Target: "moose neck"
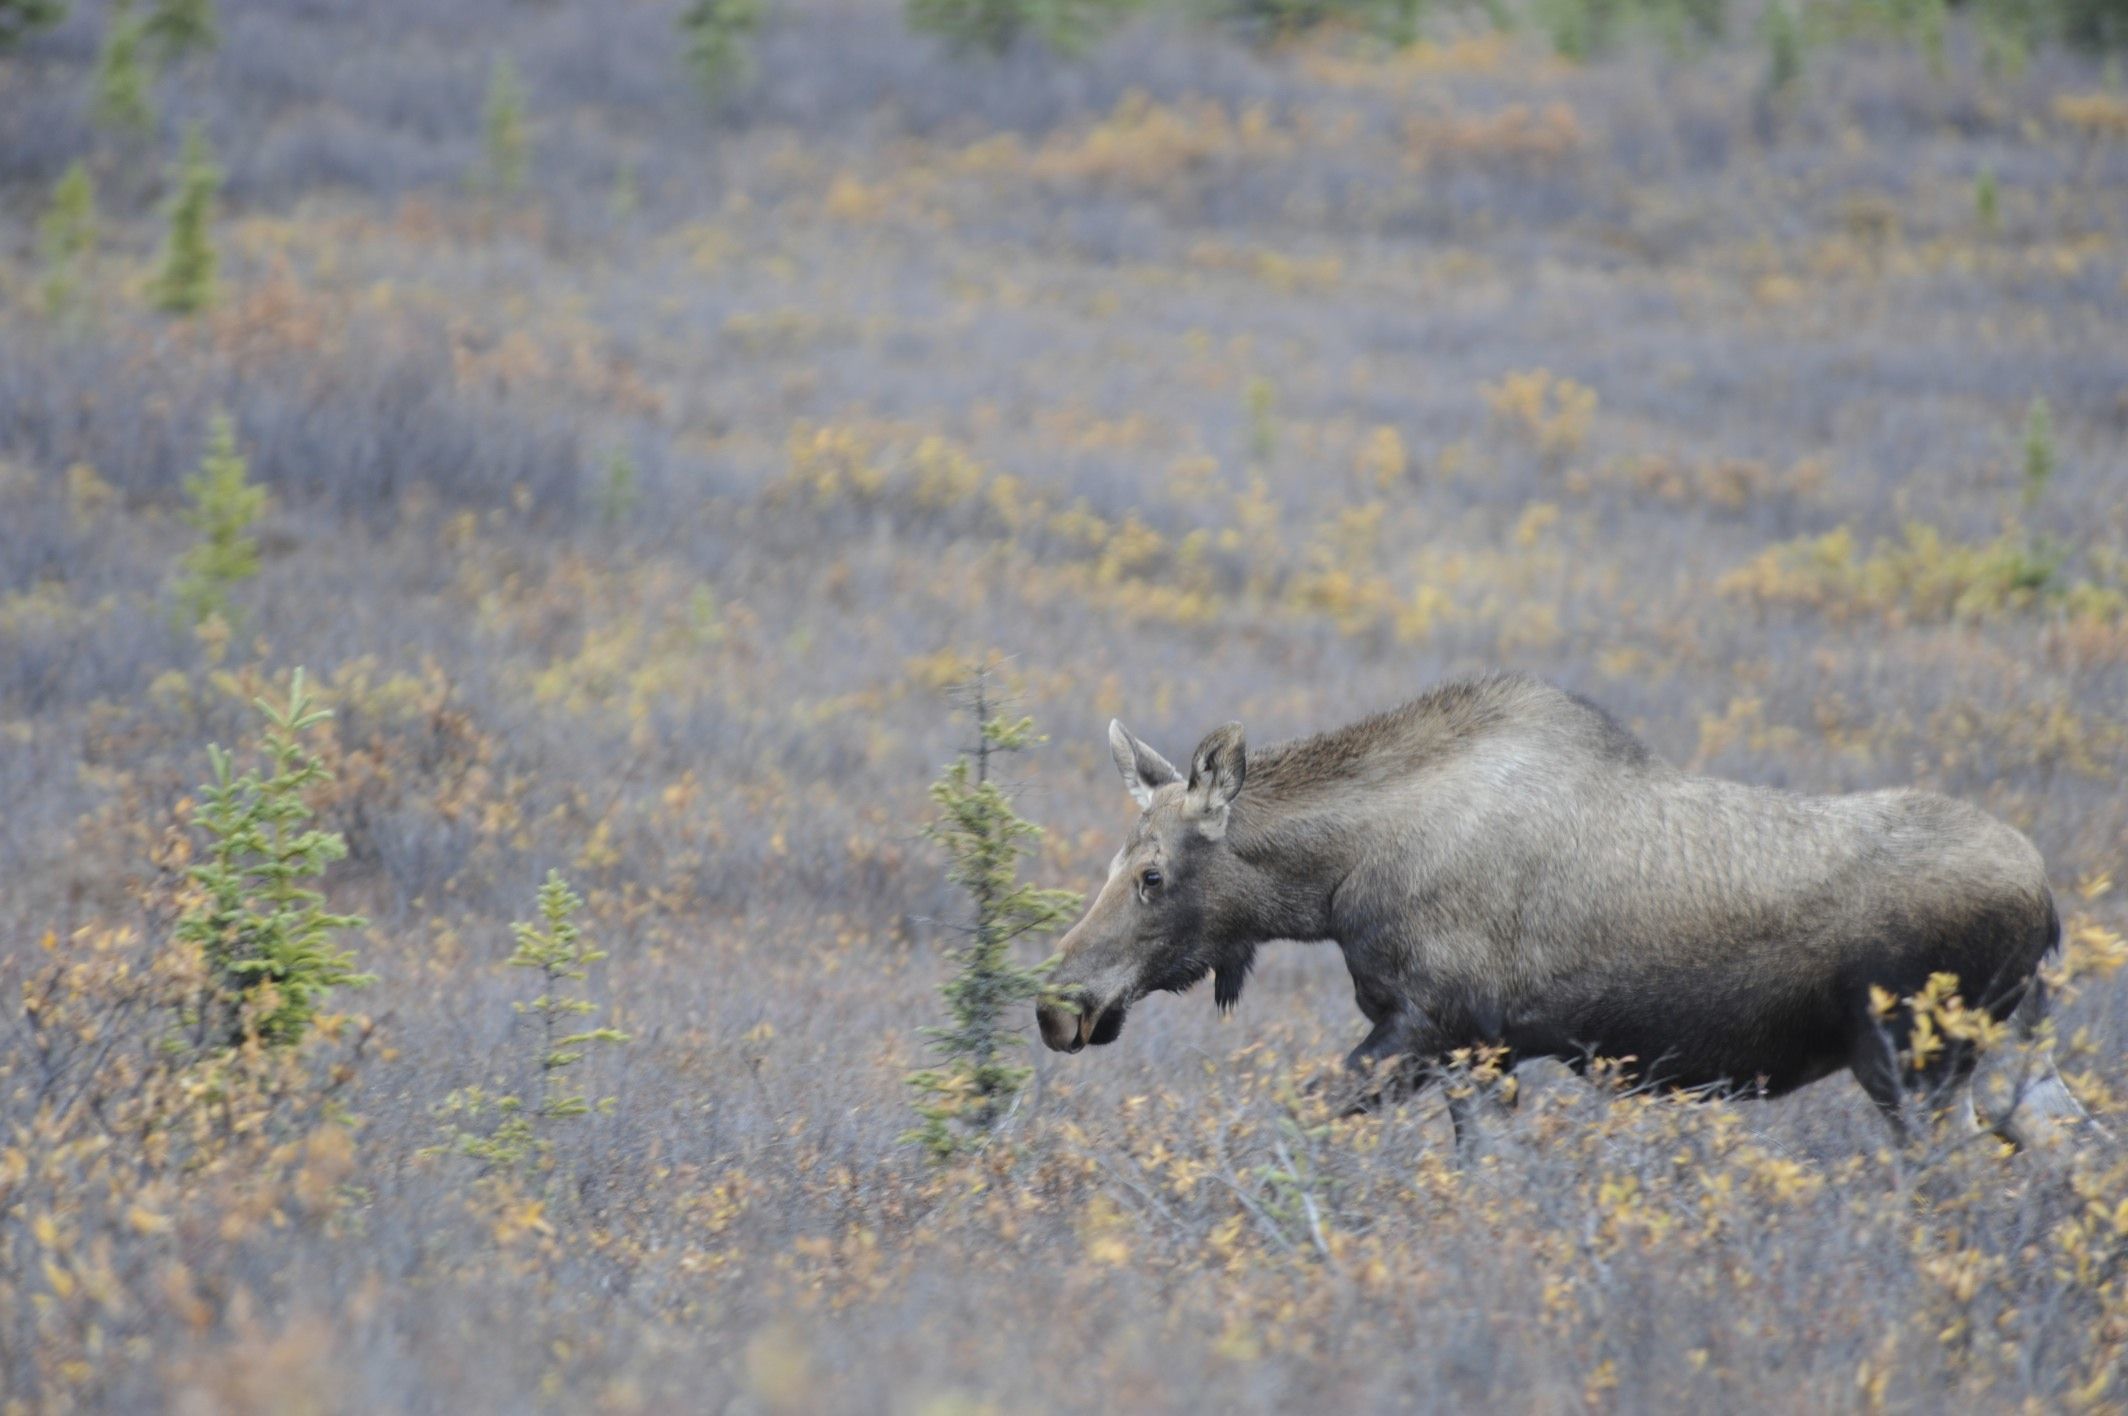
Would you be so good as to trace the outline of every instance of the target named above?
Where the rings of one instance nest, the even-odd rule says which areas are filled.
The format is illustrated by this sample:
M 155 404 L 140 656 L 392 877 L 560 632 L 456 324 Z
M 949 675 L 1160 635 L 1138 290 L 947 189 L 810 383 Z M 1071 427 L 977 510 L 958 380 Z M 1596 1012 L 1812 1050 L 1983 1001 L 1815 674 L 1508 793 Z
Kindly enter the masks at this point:
M 1493 726 L 1499 695 L 1520 689 L 1521 680 L 1489 679 L 1447 686 L 1395 709 L 1326 734 L 1272 746 L 1249 758 L 1245 786 L 1231 807 L 1227 842 L 1244 879 L 1239 888 L 1262 939 L 1328 940 L 1337 936 L 1331 906 L 1340 886 L 1361 866 L 1368 818 L 1410 794 L 1412 778 L 1467 750 Z
M 1283 811 L 1276 801 L 1259 800 L 1245 805 L 1237 801 L 1227 832 L 1236 878 L 1222 894 L 1232 903 L 1227 930 L 1253 944 L 1278 939 L 1317 941 L 1330 938 L 1331 898 L 1352 865 L 1344 858 L 1349 844 L 1325 813 Z

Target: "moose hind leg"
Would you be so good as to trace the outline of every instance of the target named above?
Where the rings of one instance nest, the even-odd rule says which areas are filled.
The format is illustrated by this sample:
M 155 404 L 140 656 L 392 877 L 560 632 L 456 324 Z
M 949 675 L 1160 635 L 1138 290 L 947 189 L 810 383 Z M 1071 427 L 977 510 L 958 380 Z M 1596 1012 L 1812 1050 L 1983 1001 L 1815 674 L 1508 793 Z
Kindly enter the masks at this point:
M 1973 1095 L 1973 1078 L 1979 1055 L 1970 1045 L 1954 1044 L 1953 1050 L 1926 1074 L 1928 1107 L 1935 1129 L 1952 1137 L 1972 1135 L 1982 1130 Z
M 1988 1128 L 2018 1149 L 2052 1146 L 2081 1128 L 2110 1136 L 2075 1098 L 2061 1078 L 2041 1026 L 2048 1008 L 2044 980 L 2034 977 L 2011 1015 L 2024 1046 L 1991 1053 L 1979 1083 Z
M 1480 1130 L 1477 1120 L 1477 1096 L 1460 1087 L 1450 1086 L 1447 1096 L 1447 1109 L 1454 1136 L 1456 1154 L 1459 1160 L 1468 1160 L 1478 1154 Z
M 1910 1130 L 1903 1110 L 1904 1094 L 1896 1045 L 1890 1033 L 1872 1020 L 1865 1020 L 1858 1031 L 1851 1049 L 1849 1066 L 1857 1082 L 1875 1104 L 1891 1129 L 1896 1144 L 1902 1147 L 1910 1141 Z
M 2030 1047 L 1991 1059 L 1979 1082 L 1986 1114 L 1984 1126 L 2021 1151 L 2054 1146 L 2081 1129 L 2107 1134 L 2076 1099 L 2061 1078 L 2051 1052 Z
M 1366 1037 L 1347 1056 L 1344 1063 L 1351 1086 L 1350 1099 L 1340 1113 L 1346 1117 L 1365 1114 L 1404 1099 L 1418 1088 L 1421 1067 L 1408 1021 L 1403 1014 L 1392 1014 L 1376 1022 Z
M 2017 1090 L 2011 1108 L 1990 1127 L 2020 1150 L 2054 1145 L 2081 1126 L 2106 1134 L 2065 1085 L 2051 1057 L 2045 1059 L 2040 1075 Z

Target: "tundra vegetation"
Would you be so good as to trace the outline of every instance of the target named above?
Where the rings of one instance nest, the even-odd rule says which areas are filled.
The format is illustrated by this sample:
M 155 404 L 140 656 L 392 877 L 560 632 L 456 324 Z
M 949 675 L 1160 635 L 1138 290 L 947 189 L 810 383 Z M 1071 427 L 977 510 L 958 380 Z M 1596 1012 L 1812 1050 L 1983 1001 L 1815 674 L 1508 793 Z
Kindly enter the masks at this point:
M 995 54 L 913 30 L 896 0 L 768 5 L 743 31 L 746 73 L 705 100 L 677 3 L 220 0 L 209 46 L 167 56 L 145 6 L 0 4 L 0 1317 L 0 1407 L 15 1410 L 1015 1410 L 1028 1408 L 2119 1409 L 2128 1398 L 2128 996 L 2128 793 L 2128 101 L 2109 62 L 2117 5 L 1730 4 L 1715 33 L 1678 8 L 1519 4 L 1389 9 L 1147 6 L 1065 56 L 1030 32 Z M 1589 696 L 1680 766 L 1817 793 L 1910 783 L 1974 802 L 2038 843 L 2067 923 L 2054 1022 L 2066 1081 L 2116 1132 L 2036 1155 L 1946 1131 L 1897 1154 L 1857 1089 L 1817 1086 L 1763 1105 L 1692 1105 L 1524 1067 L 1519 1112 L 1458 1168 L 1437 1099 L 1341 1120 L 1309 1090 L 1359 1038 L 1335 952 L 1272 945 L 1224 1020 L 1205 991 L 1144 1001 L 1114 1046 L 1036 1069 L 987 1145 L 941 1164 L 901 1140 L 964 895 L 923 830 L 927 785 L 971 738 L 946 693 L 982 663 L 1051 741 L 1012 760 L 1038 889 L 1097 884 L 1128 821 L 1104 727 L 1175 745 L 1233 719 L 1264 744 L 1333 726 L 1470 671 L 1522 668 Z M 521 1162 L 472 1155 L 453 1095 L 549 1096 L 533 969 L 508 962 L 551 870 L 582 903 L 553 911 L 607 956 L 555 992 L 630 1041 L 581 1045 Z M 209 888 L 211 742 L 265 786 L 258 699 L 287 714 L 295 666 L 325 719 L 293 730 L 314 854 L 290 875 Z M 301 1027 L 217 969 L 201 909 L 266 928 L 331 916 L 316 944 L 374 983 L 311 992 Z M 485 191 L 488 83 L 503 58 L 520 80 L 523 186 L 505 202 Z M 206 522 L 249 551 L 203 618 L 176 605 Z M 1981 1025 L 1944 985 L 1906 999 L 1919 1052 Z M 199 482 L 218 412 L 245 470 Z

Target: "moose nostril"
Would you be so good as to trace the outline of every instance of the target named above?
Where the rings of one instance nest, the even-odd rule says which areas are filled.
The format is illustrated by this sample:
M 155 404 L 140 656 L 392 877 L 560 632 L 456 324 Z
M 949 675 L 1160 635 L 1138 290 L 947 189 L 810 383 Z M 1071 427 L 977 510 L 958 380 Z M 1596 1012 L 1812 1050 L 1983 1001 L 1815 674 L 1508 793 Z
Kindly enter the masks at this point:
M 1046 1046 L 1056 1051 L 1077 1051 L 1080 1044 L 1078 1014 L 1075 1009 L 1046 1002 L 1037 1008 L 1038 1029 Z

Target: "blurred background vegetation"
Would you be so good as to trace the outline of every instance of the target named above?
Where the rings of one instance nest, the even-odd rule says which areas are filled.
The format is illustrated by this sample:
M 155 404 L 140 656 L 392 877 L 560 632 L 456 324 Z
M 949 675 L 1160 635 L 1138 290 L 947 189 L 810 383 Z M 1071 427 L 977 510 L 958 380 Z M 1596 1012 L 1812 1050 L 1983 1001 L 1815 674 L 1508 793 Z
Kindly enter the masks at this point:
M 1264 742 L 1337 724 L 1463 671 L 1522 667 L 1596 698 L 1681 765 L 1816 792 L 1915 782 L 1984 804 L 2042 845 L 2070 919 L 2059 1044 L 2072 1085 L 2122 1132 L 2128 741 L 2128 8 L 2106 0 L 370 0 L 0 0 L 0 1410 L 984 1410 L 1166 1408 L 2119 1409 L 2128 1401 L 2128 1150 L 2105 1136 L 2038 1158 L 1951 1136 L 1895 1158 L 1860 1092 L 1838 1081 L 1765 1106 L 1681 1106 L 1527 1069 L 1523 1109 L 1474 1166 L 1454 1167 L 1437 1101 L 1334 1122 L 1305 1088 L 1361 1031 L 1334 950 L 1273 950 L 1231 1018 L 1200 995 L 1147 1002 L 1115 1048 L 1059 1059 L 953 1017 L 969 1047 L 937 1055 L 946 955 L 974 918 L 937 845 L 929 786 L 982 733 L 951 695 L 982 669 L 1018 746 L 968 827 L 1003 890 L 1096 884 L 1131 817 L 1102 734 L 1117 713 L 1171 757 L 1229 718 Z M 912 1147 L 908 1073 L 928 1066 L 951 1145 Z M 1039 946 L 984 950 L 985 990 L 1023 1000 Z

